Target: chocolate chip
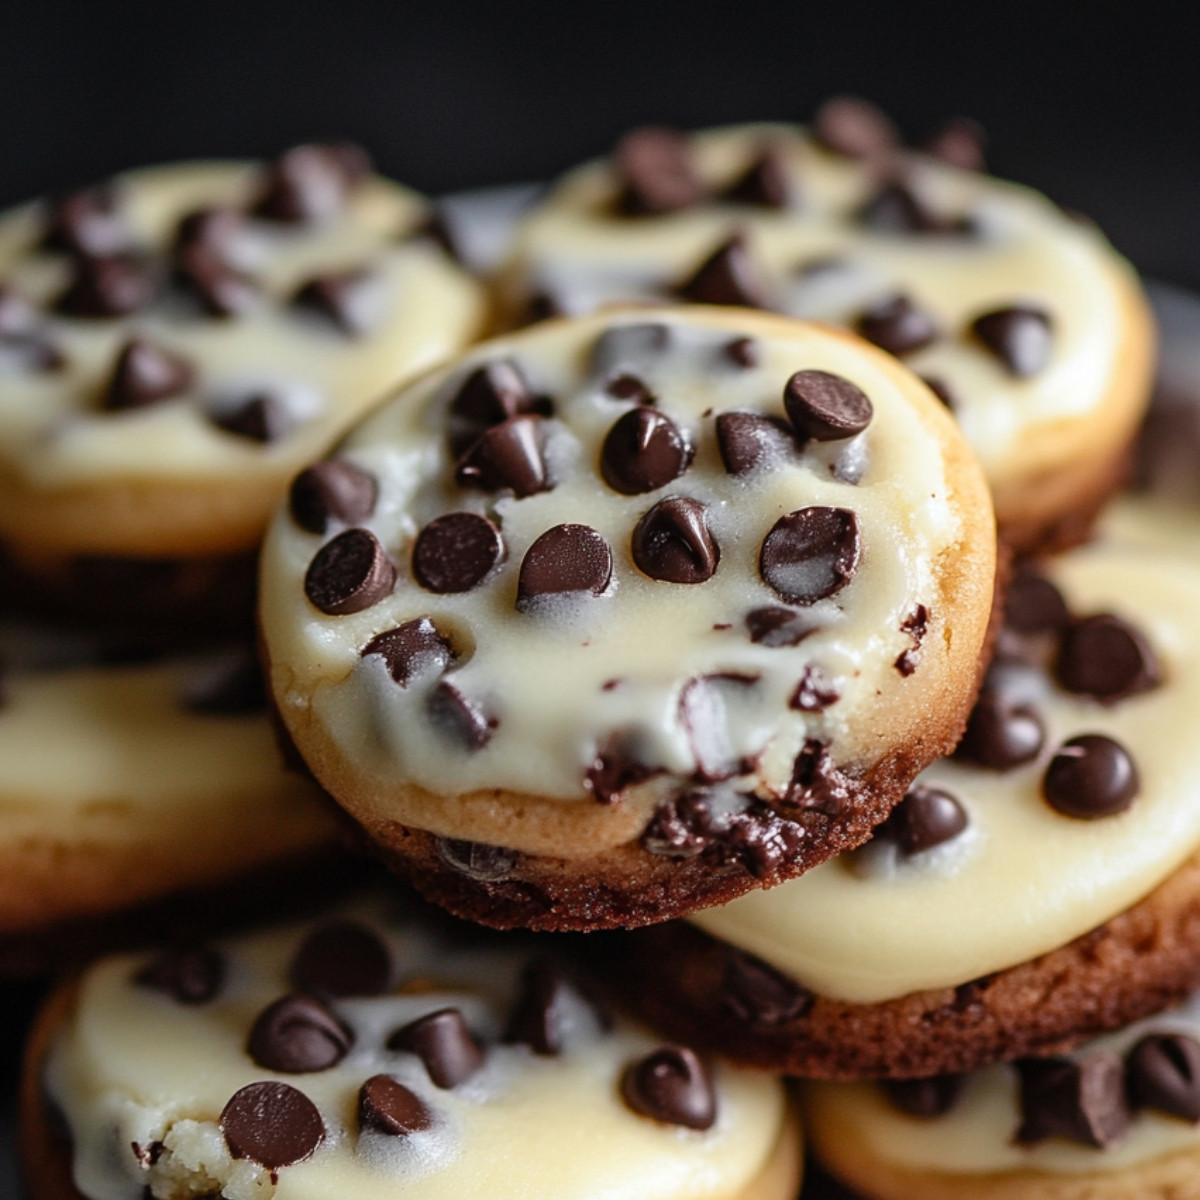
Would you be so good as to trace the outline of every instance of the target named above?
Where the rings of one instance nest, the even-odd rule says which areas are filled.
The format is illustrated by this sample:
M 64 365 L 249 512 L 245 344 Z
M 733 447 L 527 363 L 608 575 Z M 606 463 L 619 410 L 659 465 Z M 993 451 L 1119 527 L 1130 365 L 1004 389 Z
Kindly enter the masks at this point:
M 818 110 L 814 120 L 815 137 L 827 148 L 852 158 L 875 158 L 888 155 L 900 145 L 900 139 L 894 124 L 880 108 L 863 99 L 847 96 L 833 98 L 825 102 Z
M 75 317 L 100 318 L 128 315 L 143 308 L 153 299 L 155 291 L 154 282 L 139 262 L 128 256 L 90 257 L 75 258 L 73 278 L 54 304 L 57 311 Z
M 256 656 L 248 650 L 218 664 L 216 669 L 206 674 L 199 686 L 190 688 L 185 698 L 185 706 L 189 711 L 208 716 L 236 716 L 265 712 L 267 708 L 266 686 L 261 667 Z
M 920 376 L 921 379 L 943 406 L 951 412 L 957 412 L 960 407 L 960 402 L 953 388 L 943 378 L 931 376 Z
M 612 553 L 606 541 L 595 529 L 581 524 L 562 524 L 553 527 L 538 537 L 526 552 L 520 568 L 516 606 L 518 611 L 527 612 L 534 610 L 541 599 L 572 594 L 599 596 L 608 588 L 612 572 Z
M 192 947 L 170 951 L 151 961 L 134 975 L 134 982 L 140 986 L 165 993 L 182 1005 L 199 1005 L 209 1002 L 219 994 L 225 979 L 225 960 L 217 951 L 206 947 Z
M 327 220 L 339 214 L 350 190 L 363 180 L 370 169 L 369 158 L 357 147 L 345 143 L 325 145 L 313 144 L 296 146 L 285 152 L 266 169 L 262 191 L 252 210 L 255 216 L 270 220 L 289 223 L 307 223 Z
M 519 852 L 504 847 L 458 839 L 436 838 L 435 845 L 439 857 L 448 867 L 476 881 L 491 882 L 506 878 L 511 874 L 519 859 Z
M 102 403 L 105 409 L 111 411 L 145 407 L 187 391 L 193 381 L 195 373 L 191 364 L 181 357 L 161 349 L 144 339 L 134 338 L 127 342 L 119 354 Z
M 487 363 L 469 374 L 450 402 L 450 413 L 479 432 L 521 414 L 533 411 L 535 401 L 523 373 L 517 363 L 510 359 L 498 359 Z
M 1031 704 L 1015 701 L 1001 692 L 985 688 L 981 693 L 970 715 L 962 738 L 954 753 L 954 757 L 994 770 L 1005 771 L 1034 760 L 1041 751 L 1045 738 L 1045 725 L 1037 709 Z
M 1029 635 L 1058 632 L 1066 627 L 1071 619 L 1068 608 L 1060 590 L 1047 577 L 1027 568 L 1017 572 L 1009 584 L 1004 600 L 1004 626 L 1018 633 Z
M 324 1141 L 326 1130 L 318 1109 L 304 1093 L 283 1082 L 260 1081 L 250 1084 L 238 1090 L 225 1105 L 217 1122 L 233 1159 L 248 1159 L 273 1171 L 308 1159 Z
M 807 664 L 789 702 L 789 707 L 798 711 L 811 712 L 823 711 L 838 701 L 841 695 L 839 688 L 832 682 L 821 668 L 815 664 Z
M 791 198 L 791 191 L 786 164 L 781 153 L 768 146 L 720 195 L 723 200 L 774 209 L 788 208 Z
M 253 279 L 229 265 L 211 245 L 198 242 L 180 247 L 175 254 L 173 266 L 173 279 L 177 285 L 197 299 L 205 312 L 215 318 L 235 317 L 249 310 L 258 300 L 259 288 Z
M 925 1118 L 934 1118 L 944 1115 L 952 1109 L 961 1094 L 965 1080 L 964 1075 L 950 1074 L 919 1079 L 883 1081 L 881 1085 L 893 1106 L 910 1115 Z
M 0 340 L 11 343 L 25 341 L 36 333 L 40 322 L 38 313 L 23 293 L 11 285 L 3 284 L 0 288 Z
M 377 654 L 383 658 L 390 676 L 400 687 L 406 688 L 413 679 L 443 673 L 454 663 L 457 657 L 451 644 L 439 631 L 429 617 L 420 617 L 375 636 L 361 651 L 362 658 Z
M 74 255 L 93 258 L 110 256 L 127 249 L 130 242 L 130 232 L 118 212 L 115 191 L 110 185 L 101 185 L 61 197 L 50 204 L 41 244 L 43 249 L 65 251 Z
M 1079 819 L 1096 819 L 1126 811 L 1138 793 L 1140 786 L 1139 774 L 1132 758 L 1119 743 L 1103 735 L 1081 735 L 1068 740 L 1062 745 L 1046 769 L 1042 788 L 1045 799 L 1058 813 Z
M 229 261 L 234 243 L 244 228 L 245 222 L 243 214 L 234 207 L 207 207 L 187 213 L 178 223 L 172 249 L 175 254 L 196 247 L 203 247 L 213 253 L 222 261 Z
M 691 302 L 704 304 L 758 308 L 770 308 L 766 286 L 750 253 L 743 235 L 735 234 L 715 249 L 676 289 L 680 297 Z
M 855 324 L 857 331 L 868 340 L 897 357 L 902 357 L 914 353 L 933 342 L 938 337 L 938 329 L 932 318 L 923 310 L 917 307 L 910 298 L 902 294 L 895 294 L 876 303 L 860 314 Z
M 621 189 L 617 202 L 618 211 L 630 215 L 657 215 L 678 211 L 696 204 L 703 198 L 704 189 L 693 167 L 691 148 L 685 136 L 673 130 L 660 127 L 648 127 L 632 131 L 620 140 L 614 153 L 613 164 Z
M 724 412 L 716 417 L 716 430 L 719 450 L 726 470 L 729 474 L 740 475 L 781 464 L 796 456 L 800 450 L 793 431 L 783 419 L 752 412 Z
M 562 1053 L 567 1026 L 568 982 L 560 970 L 549 961 L 535 960 L 528 964 L 522 975 L 520 991 L 502 1039 L 507 1043 L 528 1045 L 538 1056 L 556 1056 Z
M 837 817 L 843 812 L 852 797 L 850 780 L 833 764 L 827 745 L 817 739 L 808 738 L 794 760 L 788 790 L 780 803 L 804 811 L 814 811 Z
M 985 170 L 986 131 L 980 123 L 969 118 L 959 117 L 947 121 L 922 147 L 926 153 L 939 160 L 960 169 L 981 172 Z
M 757 367 L 760 361 L 760 349 L 759 344 L 755 339 L 748 337 L 737 337 L 726 343 L 723 348 L 724 357 L 735 366 L 746 369 Z
M 319 550 L 307 570 L 304 584 L 306 596 L 315 607 L 330 615 L 349 615 L 369 608 L 391 593 L 395 580 L 395 571 L 380 543 L 370 531 L 360 528 L 351 528 L 338 535 Z
M 1052 347 L 1052 325 L 1050 317 L 1044 310 L 1025 306 L 1014 306 L 987 312 L 974 319 L 970 327 L 974 334 L 1014 377 L 1023 378 L 1038 374 L 1049 363 Z
M 525 497 L 551 488 L 543 452 L 544 434 L 541 419 L 535 415 L 520 415 L 488 428 L 469 447 L 456 465 L 455 478 L 460 486 L 481 488 L 490 491 L 509 489 L 518 497 Z
M 659 489 L 684 474 L 692 458 L 692 449 L 676 424 L 667 417 L 647 407 L 636 407 L 620 417 L 609 430 L 602 447 L 600 461 L 601 474 L 610 487 L 625 495 L 636 495 Z
M 374 931 L 356 922 L 343 920 L 327 924 L 311 931 L 297 949 L 290 968 L 291 983 L 301 990 L 331 997 L 374 996 L 387 991 L 392 975 L 391 956 L 387 947 Z
M 660 1122 L 698 1130 L 707 1130 L 715 1123 L 717 1113 L 715 1092 L 708 1072 L 692 1050 L 677 1046 L 664 1046 L 627 1068 L 621 1080 L 621 1093 L 626 1104 L 634 1112 Z
M 387 1049 L 413 1052 L 420 1058 L 432 1082 L 439 1088 L 446 1089 L 455 1087 L 475 1074 L 483 1064 L 484 1054 L 480 1045 L 469 1029 L 461 1012 L 455 1008 L 445 1008 L 426 1015 L 394 1032 L 387 1040 Z
M 751 641 L 774 648 L 795 646 L 819 628 L 810 615 L 790 609 L 774 606 L 770 606 L 753 610 L 746 615 L 745 622 Z
M 278 395 L 264 391 L 247 396 L 235 405 L 210 412 L 208 417 L 214 425 L 224 431 L 259 443 L 268 444 L 278 441 L 287 435 L 295 425 L 294 419 L 287 406 Z
M 499 530 L 486 518 L 470 512 L 454 512 L 435 518 L 419 534 L 414 545 L 412 557 L 412 572 L 418 583 L 427 590 L 439 594 L 467 592 L 480 584 L 505 559 L 506 549 Z
M 469 751 L 476 751 L 486 746 L 499 722 L 496 718 L 488 715 L 478 701 L 467 696 L 454 684 L 443 680 L 434 688 L 427 702 L 427 711 L 432 724 L 443 734 Z
M 670 327 L 660 323 L 644 322 L 620 325 L 607 330 L 597 338 L 590 357 L 589 370 L 592 375 L 606 378 L 623 369 L 641 365 L 645 360 L 659 356 L 668 348 L 672 340 Z
M 629 738 L 620 734 L 612 734 L 600 745 L 585 775 L 584 786 L 601 804 L 611 804 L 617 802 L 625 790 L 643 782 L 660 772 L 639 760 Z
M 1162 672 L 1153 649 L 1139 629 L 1115 615 L 1098 614 L 1072 622 L 1063 635 L 1055 668 L 1057 680 L 1068 692 L 1089 696 L 1108 704 L 1154 689 L 1161 682 Z
M 701 584 L 715 575 L 720 557 L 719 548 L 708 527 L 706 508 L 700 501 L 686 497 L 668 497 L 654 506 L 639 520 L 632 537 L 632 555 L 637 568 L 652 579 L 681 584 Z
M 378 1074 L 366 1080 L 360 1089 L 358 1100 L 358 1116 L 360 1131 L 370 1131 L 390 1136 L 404 1136 L 430 1128 L 433 1122 L 431 1112 L 415 1093 L 388 1075 Z
M 626 373 L 617 376 L 607 382 L 604 390 L 611 397 L 622 400 L 630 400 L 640 405 L 653 405 L 657 400 L 646 383 L 634 375 Z
M 363 303 L 364 287 L 371 277 L 364 270 L 317 276 L 302 284 L 293 295 L 291 302 L 294 307 L 312 312 L 326 319 L 342 333 L 352 337 L 361 336 L 369 331 L 372 323 L 370 314 Z
M 738 1020 L 760 1027 L 778 1026 L 807 1016 L 816 1000 L 813 994 L 756 957 L 730 947 L 725 948 L 726 961 L 719 994 L 722 1007 Z
M 929 209 L 912 190 L 900 182 L 893 181 L 886 184 L 866 202 L 857 214 L 857 219 L 866 229 L 885 234 L 917 235 L 932 234 L 963 234 L 971 232 L 973 227 L 968 219 L 946 217 Z
M 1123 1064 L 1117 1054 L 1094 1053 L 1078 1063 L 1066 1058 L 1026 1059 L 1015 1064 L 1019 1075 L 1022 1122 L 1016 1134 L 1017 1142 L 1029 1145 L 1054 1136 L 1100 1148 L 1109 1146 L 1121 1138 L 1127 1130 L 1130 1116 L 1125 1093 Z
M 850 381 L 841 376 L 819 370 L 803 370 L 795 373 L 788 379 L 783 392 L 784 404 L 789 418 L 800 436 L 820 442 L 838 440 L 854 436 L 867 428 L 873 416 L 873 406 L 864 392 Z
M 314 996 L 302 994 L 288 994 L 270 1005 L 256 1018 L 249 1035 L 246 1051 L 259 1066 L 282 1073 L 304 1073 L 329 1069 L 341 1061 L 354 1045 L 354 1034 L 327 1006 Z
M 860 548 L 857 518 L 852 511 L 838 508 L 810 507 L 789 513 L 778 520 L 763 540 L 759 557 L 759 570 L 764 581 L 785 601 L 795 604 L 810 604 L 839 592 L 854 576 L 859 566 Z
M 316 534 L 324 534 L 331 519 L 352 524 L 367 519 L 373 514 L 378 496 L 378 485 L 374 476 L 344 459 L 333 458 L 320 462 L 302 471 L 292 482 L 289 493 L 289 504 L 292 517 L 301 528 Z
M 1133 1109 L 1151 1108 L 1193 1122 L 1200 1122 L 1200 1043 L 1184 1034 L 1157 1034 L 1142 1038 L 1129 1052 L 1126 1059 L 1126 1079 L 1130 1103 Z
M 877 828 L 875 836 L 896 842 L 905 855 L 912 856 L 956 838 L 967 827 L 968 817 L 960 802 L 946 790 L 915 783 L 882 825 Z

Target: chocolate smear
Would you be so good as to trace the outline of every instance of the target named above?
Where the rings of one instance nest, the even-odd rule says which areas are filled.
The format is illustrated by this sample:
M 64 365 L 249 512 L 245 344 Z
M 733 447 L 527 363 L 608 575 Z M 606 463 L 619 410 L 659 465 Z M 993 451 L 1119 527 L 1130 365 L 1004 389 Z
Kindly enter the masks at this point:
M 818 712 L 823 711 L 838 701 L 841 695 L 839 688 L 829 678 L 820 666 L 811 662 L 805 667 L 800 679 L 789 700 L 789 707 L 801 712 Z

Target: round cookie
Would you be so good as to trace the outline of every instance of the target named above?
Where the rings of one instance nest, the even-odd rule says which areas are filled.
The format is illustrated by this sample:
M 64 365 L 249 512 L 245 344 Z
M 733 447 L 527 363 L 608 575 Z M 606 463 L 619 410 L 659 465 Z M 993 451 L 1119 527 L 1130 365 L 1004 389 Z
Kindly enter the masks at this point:
M 1056 1048 L 1126 1023 L 1171 1002 L 1200 981 L 1200 759 L 1187 729 L 1200 704 L 1200 646 L 1194 616 L 1200 597 L 1200 564 L 1192 554 L 1114 535 L 1014 578 L 997 653 L 957 754 L 928 768 L 868 845 L 772 890 L 692 915 L 693 925 L 641 932 L 620 947 L 632 1004 L 664 1027 L 745 1061 L 814 1077 L 925 1076 Z
M 605 304 L 681 300 L 760 307 L 849 326 L 904 359 L 949 404 L 982 463 L 994 494 L 1001 538 L 1022 553 L 1077 542 L 1124 473 L 1124 458 L 1149 391 L 1154 341 L 1149 309 L 1133 272 L 1093 227 L 1073 219 L 1037 193 L 935 157 L 904 150 L 882 116 L 834 102 L 821 111 L 813 132 L 783 125 L 749 125 L 685 135 L 654 129 L 630 133 L 608 161 L 590 163 L 568 174 L 525 222 L 498 287 L 511 321 L 548 312 L 581 313 Z
M 867 1200 L 906 1200 L 914 1195 L 939 1200 L 1195 1200 L 1200 1191 L 1200 1004 L 1194 995 L 1184 1007 L 1152 1017 L 1087 1044 L 1067 1055 L 992 1066 L 970 1074 L 880 1085 L 864 1083 L 806 1083 L 801 1097 L 812 1147 L 827 1168 Z
M 786 878 L 867 837 L 922 766 L 954 744 L 971 701 L 992 597 L 995 543 L 985 485 L 951 421 L 929 392 L 894 359 L 842 333 L 761 313 L 695 309 L 605 315 L 550 324 L 489 343 L 400 393 L 347 436 L 334 458 L 303 474 L 270 531 L 263 558 L 261 623 L 275 704 L 302 757 L 393 865 L 438 903 L 484 924 L 586 929 L 653 922 Z
M 308 780 L 284 770 L 274 744 L 257 666 L 245 651 L 127 663 L 82 662 L 80 647 L 33 646 L 8 637 L 0 713 L 0 969 L 28 970 L 100 943 L 104 922 L 200 889 L 241 894 L 244 907 L 266 885 L 281 891 L 287 877 L 332 857 L 340 815 Z
M 366 1200 L 484 1199 L 635 1197 L 641 1200 L 790 1200 L 798 1191 L 801 1141 L 779 1081 L 704 1058 L 600 1011 L 544 944 L 492 938 L 421 919 L 414 907 L 395 900 L 340 910 L 322 920 L 165 955 L 105 959 L 50 1000 L 30 1046 L 23 1089 L 20 1137 L 31 1200 L 163 1200 L 219 1193 L 228 1200 L 274 1195 L 295 1200 L 341 1195 Z
M 205 162 L 139 169 L 51 203 L 30 204 L 0 217 L 0 543 L 5 546 L 8 604 L 55 607 L 83 619 L 95 613 L 140 629 L 147 619 L 212 627 L 214 612 L 247 623 L 256 544 L 289 479 L 385 390 L 454 353 L 479 335 L 487 315 L 482 290 L 430 235 L 429 205 L 412 192 L 370 173 L 366 155 L 352 146 L 296 146 L 271 164 Z

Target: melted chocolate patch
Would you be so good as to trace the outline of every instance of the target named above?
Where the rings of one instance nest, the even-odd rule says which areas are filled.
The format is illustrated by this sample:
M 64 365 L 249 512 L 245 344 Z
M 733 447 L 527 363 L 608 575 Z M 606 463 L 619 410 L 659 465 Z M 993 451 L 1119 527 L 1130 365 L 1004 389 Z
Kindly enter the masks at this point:
M 383 658 L 390 676 L 400 687 L 406 688 L 413 679 L 443 673 L 455 662 L 457 657 L 449 640 L 442 635 L 428 617 L 419 617 L 376 636 L 361 650 L 361 656 L 379 655 Z
M 789 708 L 805 712 L 820 712 L 831 706 L 840 699 L 841 693 L 836 685 L 817 664 L 807 664 L 798 683 L 789 700 Z

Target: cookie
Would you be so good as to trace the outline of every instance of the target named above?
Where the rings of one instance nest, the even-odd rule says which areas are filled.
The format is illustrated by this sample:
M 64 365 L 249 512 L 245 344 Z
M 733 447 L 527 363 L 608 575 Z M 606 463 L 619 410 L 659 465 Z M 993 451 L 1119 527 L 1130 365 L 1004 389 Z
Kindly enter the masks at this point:
M 261 624 L 275 704 L 303 759 L 396 868 L 438 903 L 484 924 L 585 929 L 654 922 L 786 878 L 867 837 L 922 766 L 954 744 L 970 704 L 992 596 L 995 542 L 985 484 L 952 422 L 930 393 L 894 359 L 845 334 L 764 314 L 698 309 L 605 315 L 548 324 L 486 345 L 398 394 L 346 437 L 335 456 L 300 476 L 264 547 Z
M 622 950 L 632 1003 L 676 1034 L 719 1045 L 741 1060 L 817 1077 L 848 1078 L 937 1074 L 1069 1044 L 1152 1012 L 1200 982 L 1200 760 L 1187 728 L 1200 703 L 1200 641 L 1194 615 L 1200 600 L 1200 562 L 1192 555 L 1113 536 L 1014 577 L 996 655 L 956 755 L 927 769 L 869 844 L 778 888 L 692 915 L 693 925 L 637 934 Z
M 813 131 L 783 125 L 750 125 L 683 135 L 659 128 L 628 134 L 608 161 L 587 164 L 564 177 L 527 220 L 498 286 L 511 321 L 551 312 L 574 314 L 615 302 L 680 300 L 767 308 L 852 328 L 896 355 L 929 381 L 954 414 L 982 462 L 994 494 L 1001 538 L 1021 552 L 1080 540 L 1095 513 L 1122 479 L 1124 457 L 1149 391 L 1153 352 L 1153 323 L 1135 275 L 1095 228 L 1070 217 L 1037 193 L 932 154 L 906 151 L 880 115 L 834 102 L 821 111 Z
M 450 355 L 478 336 L 487 314 L 481 287 L 428 235 L 431 208 L 414 193 L 370 173 L 366 155 L 352 146 L 296 146 L 272 163 L 191 163 L 137 170 L 54 202 L 30 204 L 0 217 L 0 539 L 7 551 L 5 590 L 8 604 L 105 618 L 135 628 L 150 620 L 210 625 L 232 576 L 243 585 L 236 617 L 247 625 L 254 550 L 288 480 L 387 388 Z
M 337 811 L 309 780 L 283 770 L 266 715 L 262 682 L 252 658 L 244 651 L 126 663 L 83 662 L 79 647 L 27 646 L 8 637 L 0 719 L 0 968 L 31 969 L 62 953 L 83 951 L 105 920 L 195 889 L 234 889 L 249 880 L 279 889 L 292 871 L 332 856 L 338 829 Z
M 1081 1046 L 1069 1054 L 992 1066 L 970 1074 L 884 1084 L 808 1083 L 801 1093 L 812 1146 L 827 1168 L 868 1200 L 899 1200 L 918 1195 L 936 1200 L 1125 1200 L 1129 1198 L 1185 1200 L 1200 1193 L 1200 1005 L 1193 995 L 1187 1004 Z
M 328 914 L 325 919 L 186 950 L 104 960 L 52 997 L 36 1030 L 24 1077 L 20 1139 L 32 1200 L 129 1200 L 217 1194 L 232 1200 L 275 1194 L 298 1198 L 341 1195 L 370 1200 L 413 1198 L 637 1197 L 641 1200 L 790 1200 L 798 1190 L 801 1141 L 780 1082 L 694 1053 L 602 1011 L 546 945 L 444 929 L 395 899 Z

